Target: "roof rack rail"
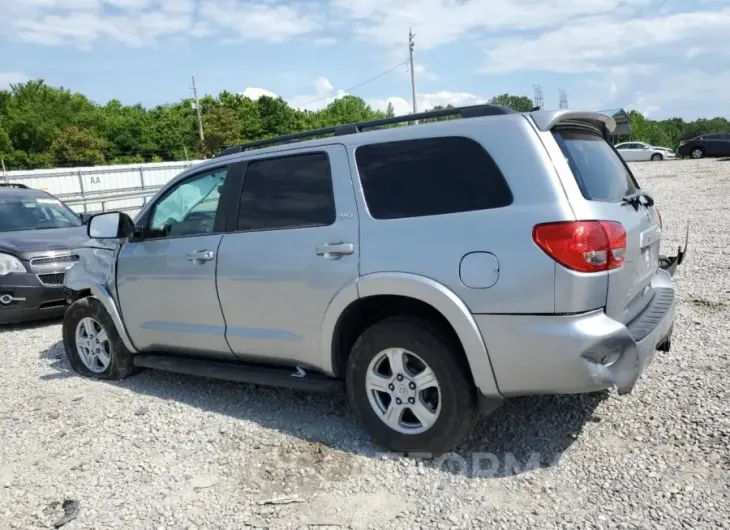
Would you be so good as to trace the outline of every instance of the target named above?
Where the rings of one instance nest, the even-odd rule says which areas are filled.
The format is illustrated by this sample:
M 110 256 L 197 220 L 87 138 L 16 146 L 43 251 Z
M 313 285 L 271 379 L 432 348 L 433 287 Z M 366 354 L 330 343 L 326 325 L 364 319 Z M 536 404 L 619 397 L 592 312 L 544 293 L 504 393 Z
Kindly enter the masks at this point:
M 0 182 L 0 187 L 12 188 L 25 189 L 30 189 L 27 185 L 20 183 Z
M 451 116 L 458 116 L 462 118 L 470 118 L 510 114 L 517 112 L 501 105 L 483 104 L 469 106 L 455 107 L 433 111 L 424 112 L 374 120 L 328 127 L 308 131 L 304 131 L 227 147 L 215 156 L 216 158 L 242 152 L 246 150 L 307 139 L 319 136 L 332 135 L 337 136 L 355 134 L 367 129 L 400 123 Z

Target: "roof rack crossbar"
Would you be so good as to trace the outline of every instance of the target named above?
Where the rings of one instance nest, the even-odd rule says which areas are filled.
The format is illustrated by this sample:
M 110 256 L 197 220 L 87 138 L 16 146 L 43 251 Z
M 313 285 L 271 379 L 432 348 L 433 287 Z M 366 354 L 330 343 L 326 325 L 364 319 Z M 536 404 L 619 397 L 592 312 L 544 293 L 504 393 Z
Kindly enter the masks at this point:
M 421 120 L 452 116 L 458 116 L 462 118 L 469 118 L 510 114 L 515 113 L 515 111 L 504 106 L 488 104 L 448 108 L 435 111 L 430 111 L 355 123 L 328 127 L 284 135 L 276 137 L 263 139 L 228 147 L 215 156 L 216 158 L 242 152 L 245 150 L 322 136 L 330 135 L 339 136 L 359 133 L 366 129 Z
M 0 187 L 12 188 L 25 189 L 31 189 L 26 185 L 21 183 L 1 182 L 0 183 Z

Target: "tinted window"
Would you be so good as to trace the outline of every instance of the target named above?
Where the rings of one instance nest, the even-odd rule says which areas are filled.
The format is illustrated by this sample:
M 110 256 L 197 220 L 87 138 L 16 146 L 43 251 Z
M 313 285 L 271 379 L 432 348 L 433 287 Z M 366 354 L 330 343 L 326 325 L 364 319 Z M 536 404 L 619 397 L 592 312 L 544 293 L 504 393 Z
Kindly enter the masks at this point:
M 554 135 L 568 163 L 584 197 L 589 200 L 604 201 L 615 201 L 638 191 L 633 178 L 620 158 L 602 137 L 592 133 L 576 130 L 558 130 Z
M 712 133 L 714 134 L 707 134 L 703 136 L 703 139 L 706 140 L 721 140 L 723 135 L 716 133 Z
M 496 208 L 509 205 L 512 201 L 512 194 L 503 176 L 494 162 L 481 145 L 471 139 L 460 137 L 442 137 L 372 144 L 359 147 L 356 152 L 357 167 L 370 214 L 376 219 L 390 219 L 436 215 Z
M 226 176 L 227 168 L 221 168 L 209 173 L 203 174 L 182 182 L 152 207 L 149 228 L 151 237 L 174 237 L 212 233 L 214 228 L 215 219 L 220 197 L 220 192 Z
M 336 215 L 330 166 L 328 156 L 324 153 L 314 153 L 303 155 L 268 159 L 251 162 L 248 166 L 244 180 L 238 220 L 238 229 L 246 231 L 326 226 L 334 223 Z

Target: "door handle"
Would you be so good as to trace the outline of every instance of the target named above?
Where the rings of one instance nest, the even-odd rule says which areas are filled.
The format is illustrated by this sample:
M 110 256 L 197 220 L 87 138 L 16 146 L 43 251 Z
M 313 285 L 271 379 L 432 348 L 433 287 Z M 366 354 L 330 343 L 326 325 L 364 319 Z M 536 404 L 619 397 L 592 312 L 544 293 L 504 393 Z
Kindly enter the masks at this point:
M 201 263 L 213 260 L 215 256 L 214 252 L 210 250 L 200 250 L 198 251 L 194 251 L 187 254 L 186 259 L 189 261 L 197 263 Z
M 316 254 L 329 259 L 338 259 L 345 255 L 349 255 L 354 253 L 354 244 L 350 243 L 334 242 L 319 246 L 316 249 Z

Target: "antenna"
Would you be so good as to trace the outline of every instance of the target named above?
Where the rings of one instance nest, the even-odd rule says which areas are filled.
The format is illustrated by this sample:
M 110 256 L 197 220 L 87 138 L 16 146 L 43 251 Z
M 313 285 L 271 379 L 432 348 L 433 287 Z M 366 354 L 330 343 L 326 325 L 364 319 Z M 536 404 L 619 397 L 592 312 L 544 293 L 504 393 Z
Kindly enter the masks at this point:
M 559 91 L 560 97 L 559 108 L 562 109 L 567 109 L 568 107 L 568 100 L 567 93 L 565 90 L 561 89 Z
M 534 107 L 543 108 L 544 104 L 543 90 L 542 86 L 537 85 L 533 85 L 534 91 L 534 96 L 533 103 Z

